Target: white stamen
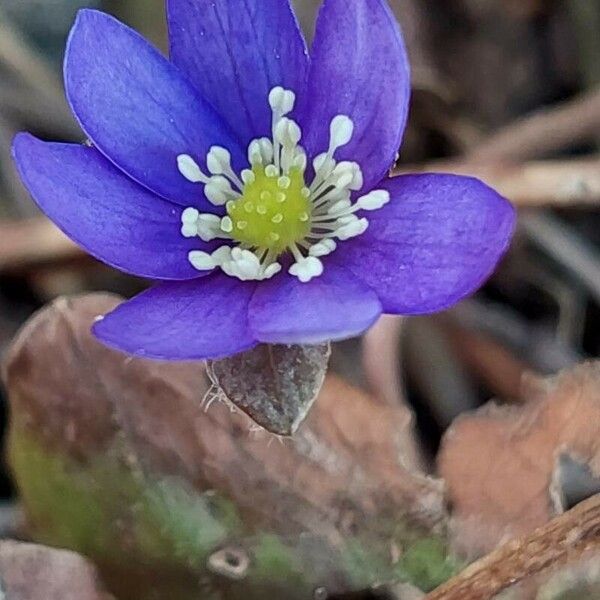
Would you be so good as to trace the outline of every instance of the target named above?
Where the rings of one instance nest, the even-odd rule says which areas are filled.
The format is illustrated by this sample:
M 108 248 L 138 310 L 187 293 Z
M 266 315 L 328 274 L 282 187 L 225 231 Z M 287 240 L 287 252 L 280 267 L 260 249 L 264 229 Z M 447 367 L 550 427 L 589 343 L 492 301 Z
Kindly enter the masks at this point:
M 217 206 L 226 205 L 228 213 L 235 214 L 235 218 L 199 212 L 194 206 L 181 212 L 181 234 L 186 237 L 199 237 L 207 242 L 220 237 L 238 244 L 245 230 L 250 234 L 251 225 L 258 216 L 275 224 L 288 224 L 288 210 L 298 202 L 296 193 L 309 202 L 308 208 L 298 210 L 293 218 L 309 226 L 306 237 L 291 243 L 282 251 L 291 253 L 295 259 L 288 272 L 304 283 L 323 274 L 323 264 L 320 259 L 335 251 L 338 244 L 334 239 L 346 240 L 363 234 L 370 224 L 366 218 L 359 218 L 355 213 L 361 210 L 377 210 L 390 201 L 390 194 L 385 190 L 374 190 L 353 201 L 352 193 L 363 188 L 363 174 L 358 162 L 335 160 L 336 150 L 350 142 L 354 131 L 354 122 L 347 115 L 337 115 L 330 121 L 328 150 L 313 159 L 314 180 L 300 189 L 295 188 L 297 180 L 293 168 L 305 177 L 308 157 L 300 143 L 302 135 L 300 125 L 286 115 L 293 111 L 296 100 L 295 93 L 278 86 L 271 90 L 268 100 L 272 112 L 271 139 L 265 137 L 252 140 L 248 147 L 248 160 L 253 169 L 245 169 L 238 175 L 233 170 L 231 153 L 225 148 L 213 145 L 206 156 L 207 176 L 194 158 L 187 154 L 178 155 L 177 164 L 180 172 L 188 181 L 204 184 L 204 197 Z M 223 245 L 212 253 L 193 251 L 189 253 L 189 261 L 197 270 L 207 270 L 219 267 L 228 275 L 244 280 L 263 280 L 271 278 L 283 269 L 277 260 L 280 250 L 277 245 L 284 235 L 283 231 L 269 231 L 263 246 L 241 245 Z M 249 193 L 246 186 L 256 184 L 261 166 L 270 181 L 266 187 Z M 236 207 L 242 197 L 242 209 L 249 216 L 245 219 Z M 270 212 L 273 200 L 281 206 L 281 210 Z
M 221 226 L 221 219 L 216 215 L 205 213 L 199 215 L 197 222 L 197 234 L 202 240 L 207 242 L 217 238 L 225 237 Z
M 293 110 L 295 102 L 295 93 L 290 90 L 286 90 L 278 85 L 270 91 L 269 98 L 269 103 L 273 112 L 279 114 L 280 117 L 287 114 Z
M 338 213 L 342 213 L 352 206 L 351 200 L 347 199 L 343 199 L 338 201 L 329 208 L 327 212 L 330 215 L 335 215 Z
M 199 216 L 199 212 L 196 208 L 192 207 L 187 207 L 182 213 L 182 218 L 181 216 L 182 223 L 191 223 L 195 224 L 197 221 Z
M 347 144 L 352 137 L 354 129 L 353 121 L 347 116 L 343 115 L 338 115 L 331 120 L 330 129 L 330 150 L 339 148 Z
M 278 141 L 283 145 L 293 147 L 300 141 L 302 135 L 300 128 L 296 122 L 290 119 L 284 117 L 278 121 L 275 131 Z
M 303 258 L 292 265 L 289 270 L 290 274 L 298 278 L 301 282 L 305 283 L 316 277 L 320 276 L 323 272 L 323 265 L 319 258 L 310 255 L 309 257 Z
M 185 154 L 177 155 L 177 163 L 180 173 L 189 181 L 193 183 L 205 183 L 208 178 L 204 175 L 196 161 L 189 155 Z
M 265 279 L 269 279 L 281 271 L 282 267 L 281 264 L 277 263 L 271 263 L 270 265 L 266 267 L 263 273 L 263 278 Z
M 188 258 L 193 267 L 200 271 L 207 270 L 211 270 L 217 266 L 216 262 L 211 255 L 205 252 L 201 251 L 192 251 L 188 253 Z
M 272 141 L 267 138 L 259 138 L 259 146 L 263 162 L 263 164 L 269 164 L 273 159 L 274 150 Z
M 182 223 L 181 231 L 182 235 L 186 238 L 192 238 L 198 236 L 198 230 L 197 223 L 186 223 Z
M 330 238 L 325 238 L 316 244 L 310 247 L 309 252 L 310 256 L 318 257 L 322 257 L 331 254 L 337 247 L 336 242 Z
M 256 178 L 256 177 L 253 171 L 249 169 L 244 169 L 241 174 L 241 178 L 244 184 L 247 185 L 255 182 Z
M 228 150 L 219 146 L 212 146 L 207 156 L 207 166 L 210 172 L 215 175 L 222 175 L 230 169 L 231 161 L 231 155 Z
M 347 240 L 353 238 L 363 234 L 367 229 L 369 224 L 367 219 L 363 218 L 351 222 L 335 230 L 335 236 L 341 240 Z
M 386 190 L 373 190 L 368 194 L 359 198 L 356 202 L 356 205 L 359 209 L 371 211 L 380 209 L 390 201 L 390 193 Z
M 205 187 L 205 194 L 208 200 L 213 204 L 219 206 L 226 204 L 229 201 L 239 196 L 239 194 L 232 189 L 230 181 L 225 177 L 221 175 L 211 177 L 208 183 Z

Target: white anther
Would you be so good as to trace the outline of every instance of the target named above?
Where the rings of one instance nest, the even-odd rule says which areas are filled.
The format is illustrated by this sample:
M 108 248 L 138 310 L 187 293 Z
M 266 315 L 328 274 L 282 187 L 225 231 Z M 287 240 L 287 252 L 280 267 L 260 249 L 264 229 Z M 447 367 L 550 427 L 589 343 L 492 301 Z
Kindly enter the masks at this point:
M 260 279 L 261 271 L 261 265 L 257 256 L 252 252 L 248 250 L 242 250 L 239 248 L 234 248 L 231 253 L 231 261 L 224 263 L 222 267 L 225 271 L 242 280 L 255 280 Z
M 313 160 L 313 165 L 315 172 L 319 172 L 323 170 L 327 171 L 332 172 L 335 166 L 335 161 L 328 156 L 327 153 L 323 153 L 316 156 Z
M 177 155 L 177 165 L 179 171 L 184 178 L 193 183 L 206 182 L 207 178 L 202 172 L 199 166 L 191 156 L 186 154 Z
M 229 180 L 225 177 L 221 175 L 217 175 L 211 177 L 204 189 L 207 198 L 213 205 L 223 205 L 233 197 L 237 197 L 238 195 L 232 188 Z
M 267 138 L 254 139 L 249 145 L 248 152 L 248 159 L 251 165 L 265 165 L 270 164 L 273 158 L 273 143 Z
M 296 96 L 294 92 L 290 90 L 285 90 L 284 96 L 282 104 L 282 109 L 283 115 L 290 113 L 293 109 L 295 104 Z
M 368 211 L 380 209 L 390 201 L 390 193 L 386 190 L 374 190 L 366 195 L 359 198 L 356 202 L 356 206 L 363 210 L 368 210 Z
M 188 255 L 189 262 L 191 263 L 194 268 L 201 271 L 206 270 L 210 270 L 218 266 L 217 264 L 211 255 L 205 252 L 201 251 L 191 251 Z
M 219 146 L 212 146 L 207 156 L 207 166 L 209 171 L 214 175 L 222 175 L 228 173 L 231 169 L 231 153 L 226 149 Z
M 353 121 L 347 116 L 343 115 L 338 115 L 332 119 L 330 126 L 330 152 L 345 145 L 349 142 L 352 137 L 354 129 Z
M 309 255 L 316 257 L 322 257 L 330 254 L 338 247 L 335 241 L 329 238 L 325 238 L 316 244 L 312 246 L 309 250 Z
M 337 218 L 336 223 L 340 226 L 346 225 L 351 223 L 355 223 L 359 221 L 359 218 L 354 214 L 343 214 Z
M 293 110 L 295 102 L 295 93 L 290 90 L 286 90 L 280 86 L 278 86 L 273 88 L 269 94 L 269 103 L 273 112 L 282 116 L 287 114 Z
M 272 141 L 267 138 L 260 138 L 258 141 L 261 154 L 263 162 L 263 164 L 269 164 L 273 159 L 274 150 Z
M 310 255 L 309 257 L 303 258 L 292 265 L 289 270 L 290 274 L 296 277 L 303 283 L 309 282 L 312 278 L 320 276 L 323 272 L 323 265 L 319 258 Z
M 278 86 L 272 89 L 269 94 L 268 98 L 270 106 L 273 111 L 277 111 L 281 110 L 285 93 L 284 87 Z
M 197 235 L 204 241 L 211 241 L 216 238 L 223 237 L 223 231 L 221 227 L 221 219 L 219 216 L 207 213 L 204 213 L 199 215 L 197 222 Z
M 367 229 L 369 224 L 367 219 L 364 218 L 360 219 L 354 220 L 342 226 L 335 231 L 333 234 L 341 240 L 347 240 L 358 236 L 363 234 Z
M 199 212 L 196 208 L 192 207 L 187 207 L 182 213 L 181 219 L 182 223 L 196 224 L 199 216 Z
M 189 223 L 183 222 L 181 228 L 181 234 L 186 238 L 192 238 L 198 236 L 198 228 L 197 223 Z
M 345 188 L 353 190 L 360 190 L 363 184 L 363 176 L 360 167 L 356 162 L 344 161 L 337 164 L 331 176 L 337 178 L 335 184 L 337 188 Z
M 333 215 L 347 211 L 352 205 L 351 201 L 348 199 L 343 199 L 338 201 L 332 206 L 328 209 L 327 213 Z
M 289 147 L 293 147 L 297 145 L 301 138 L 301 129 L 295 121 L 284 117 L 285 118 L 280 119 L 275 128 L 275 134 L 279 142 L 283 145 Z
M 231 253 L 232 249 L 228 246 L 222 246 L 213 252 L 211 256 L 217 265 L 221 265 L 226 262 L 231 260 Z
M 301 148 L 297 148 L 294 158 L 292 162 L 292 166 L 300 171 L 304 172 L 306 168 L 307 164 L 307 156 L 305 152 Z
M 263 164 L 263 159 L 260 146 L 259 140 L 254 140 L 250 142 L 248 149 L 248 160 L 251 165 L 258 165 Z
M 282 268 L 281 264 L 280 264 L 276 262 L 267 266 L 264 270 L 262 274 L 262 278 L 266 280 L 271 278 L 275 275 L 280 272 Z

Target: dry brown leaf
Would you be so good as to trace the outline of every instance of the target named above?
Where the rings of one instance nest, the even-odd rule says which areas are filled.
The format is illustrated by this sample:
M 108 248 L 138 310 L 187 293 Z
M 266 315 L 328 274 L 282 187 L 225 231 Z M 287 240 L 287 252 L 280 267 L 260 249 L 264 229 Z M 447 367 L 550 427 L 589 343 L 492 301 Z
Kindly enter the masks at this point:
M 274 534 L 298 550 L 309 574 L 314 570 L 320 583 L 330 589 L 346 589 L 343 576 L 326 561 L 347 538 L 365 535 L 388 556 L 392 530 L 402 523 L 427 535 L 445 519 L 442 483 L 408 468 L 403 453 L 405 437 L 413 434 L 402 407 L 387 406 L 336 377 L 328 376 L 310 415 L 293 438 L 280 441 L 265 432 L 252 432 L 253 423 L 243 412 L 232 412 L 229 402 L 202 403 L 210 386 L 202 363 L 170 363 L 131 358 L 102 346 L 89 331 L 95 317 L 112 309 L 120 300 L 104 293 L 59 300 L 37 314 L 19 334 L 7 356 L 5 377 L 11 405 L 12 430 L 33 438 L 58 455 L 75 459 L 82 470 L 99 456 L 122 447 L 122 461 L 146 482 L 181 481 L 200 497 L 217 494 L 228 499 L 242 519 L 244 527 L 234 533 L 230 546 L 251 548 L 248 535 L 255 532 Z M 125 528 L 113 539 L 116 547 L 131 545 L 135 534 Z M 126 525 L 136 517 L 120 504 L 115 518 Z M 209 570 L 215 572 L 214 558 L 224 548 L 215 545 Z M 33 523 L 43 531 L 44 522 Z M 305 540 L 318 539 L 318 546 Z
M 546 380 L 532 380 L 526 387 L 522 395 L 529 400 L 523 407 L 501 407 L 491 403 L 474 413 L 457 419 L 445 435 L 439 457 L 439 470 L 447 484 L 449 499 L 452 505 L 455 538 L 461 549 L 478 554 L 491 550 L 500 541 L 529 532 L 565 510 L 565 501 L 560 476 L 565 457 L 589 469 L 591 478 L 600 475 L 600 362 L 584 364 Z

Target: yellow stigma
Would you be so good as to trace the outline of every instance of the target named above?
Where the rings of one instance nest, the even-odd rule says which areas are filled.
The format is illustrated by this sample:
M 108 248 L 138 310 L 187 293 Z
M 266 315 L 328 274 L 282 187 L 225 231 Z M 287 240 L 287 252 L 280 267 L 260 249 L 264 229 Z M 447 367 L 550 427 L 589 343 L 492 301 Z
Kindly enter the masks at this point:
M 237 241 L 252 247 L 265 248 L 278 255 L 296 242 L 303 240 L 310 231 L 311 205 L 307 188 L 305 187 L 304 174 L 300 169 L 292 168 L 287 176 L 273 174 L 260 165 L 255 165 L 252 170 L 254 177 L 249 179 L 244 188 L 242 196 L 236 200 L 227 203 L 227 212 L 232 221 L 233 227 L 230 235 Z

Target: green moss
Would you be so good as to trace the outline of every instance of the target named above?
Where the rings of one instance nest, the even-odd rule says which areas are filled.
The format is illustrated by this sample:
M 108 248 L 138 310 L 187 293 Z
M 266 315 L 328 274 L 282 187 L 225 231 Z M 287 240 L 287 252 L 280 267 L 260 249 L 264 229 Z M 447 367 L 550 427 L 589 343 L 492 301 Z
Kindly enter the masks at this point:
M 410 582 L 425 590 L 433 589 L 456 572 L 459 565 L 449 557 L 445 545 L 437 538 L 420 539 L 418 532 L 408 533 L 393 521 L 376 520 L 374 531 L 384 528 L 404 551 L 399 564 L 392 564 L 388 546 L 381 543 L 381 534 L 374 534 L 374 539 L 349 539 L 335 553 L 324 543 L 311 550 L 299 544 L 289 545 L 270 532 L 254 533 L 245 526 L 233 503 L 222 495 L 212 492 L 199 493 L 178 477 L 150 479 L 123 461 L 124 452 L 117 446 L 84 463 L 49 451 L 24 428 L 16 427 L 13 422 L 9 443 L 10 459 L 35 539 L 46 544 L 69 548 L 87 555 L 114 573 L 115 586 L 128 585 L 128 577 L 118 574 L 124 570 L 142 574 L 138 578 L 151 592 L 139 592 L 141 585 L 133 582 L 137 592 L 121 597 L 150 600 L 158 591 L 147 573 L 154 574 L 163 585 L 171 576 L 170 597 L 186 599 L 187 585 L 192 599 L 202 589 L 208 599 L 218 581 L 205 567 L 209 555 L 222 546 L 243 542 L 251 557 L 250 569 L 244 581 L 231 583 L 232 597 L 261 597 L 261 590 L 281 590 L 302 598 L 330 577 L 332 569 L 348 581 L 352 589 L 360 589 L 378 583 L 400 579 Z M 181 593 L 175 594 L 175 581 L 182 581 Z M 324 552 L 318 559 L 315 553 Z
M 382 556 L 373 550 L 373 545 L 365 540 L 353 539 L 349 539 L 344 546 L 342 553 L 342 562 L 344 569 L 347 573 L 353 586 L 359 588 L 365 588 L 380 582 L 393 579 L 389 557 Z
M 283 543 L 277 536 L 270 534 L 264 534 L 259 537 L 256 545 L 253 550 L 253 557 L 252 576 L 259 581 L 271 581 L 275 580 L 288 581 L 292 578 L 300 582 L 302 579 L 302 568 L 294 551 Z
M 427 592 L 437 587 L 454 575 L 464 566 L 453 557 L 449 555 L 447 546 L 443 541 L 437 538 L 430 537 L 419 540 L 413 543 L 406 549 L 396 567 L 396 572 L 399 578 L 410 583 Z
M 118 561 L 126 557 L 143 557 L 144 561 L 196 567 L 204 563 L 209 553 L 234 533 L 238 534 L 241 523 L 233 505 L 224 498 L 213 494 L 197 494 L 188 488 L 182 479 L 171 478 L 148 482 L 123 464 L 116 450 L 106 452 L 84 465 L 47 451 L 23 431 L 12 430 L 10 440 L 10 459 L 35 537 L 42 543 L 66 547 L 102 560 Z

